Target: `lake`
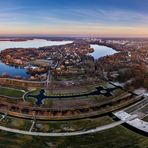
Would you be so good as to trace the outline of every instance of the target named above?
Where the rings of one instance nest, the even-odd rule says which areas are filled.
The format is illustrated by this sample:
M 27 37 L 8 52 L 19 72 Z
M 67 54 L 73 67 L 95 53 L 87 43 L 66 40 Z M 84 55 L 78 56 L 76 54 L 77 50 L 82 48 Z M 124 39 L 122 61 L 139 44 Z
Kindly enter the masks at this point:
M 72 41 L 49 41 L 42 39 L 32 39 L 34 40 L 20 41 L 0 41 L 0 51 L 5 49 L 8 48 L 37 48 L 47 46 L 62 45 L 69 44 L 67 43 L 72 43 Z
M 94 52 L 90 54 L 90 55 L 94 57 L 94 59 L 98 59 L 105 56 L 110 55 L 117 53 L 118 52 L 113 49 L 109 47 L 95 44 L 91 44 L 91 48 L 95 49 L 94 50 Z
M 15 76 L 13 77 L 17 76 L 21 76 L 22 78 L 26 78 L 30 76 L 27 72 L 27 70 L 23 68 L 19 67 L 10 66 L 5 64 L 0 61 L 0 75 L 7 74 L 11 76 Z
M 68 44 L 74 42 L 72 41 L 49 41 L 42 39 L 33 39 L 35 40 L 19 41 L 20 42 L 16 41 L 0 41 L 0 51 L 1 51 L 7 48 L 37 48 L 46 46 L 63 45 Z M 25 78 L 30 76 L 27 72 L 27 70 L 23 68 L 17 67 L 13 67 L 5 64 L 0 61 L 0 75 L 7 74 L 9 74 L 11 76 L 20 76 Z
M 71 41 L 49 41 L 42 39 L 33 39 L 35 40 L 21 41 L 18 42 L 14 41 L 0 41 L 0 51 L 5 49 L 8 48 L 37 48 L 46 46 L 63 45 L 68 44 L 73 42 Z M 0 75 L 4 74 L 8 74 L 12 76 L 18 76 L 25 77 L 29 77 L 30 75 L 28 74 L 26 69 L 18 67 L 13 67 L 5 64 L 0 61 Z M 95 45 L 91 45 L 91 48 L 94 48 L 94 52 L 90 54 L 96 59 L 107 55 L 111 55 L 118 52 L 116 51 L 111 48 L 105 46 Z

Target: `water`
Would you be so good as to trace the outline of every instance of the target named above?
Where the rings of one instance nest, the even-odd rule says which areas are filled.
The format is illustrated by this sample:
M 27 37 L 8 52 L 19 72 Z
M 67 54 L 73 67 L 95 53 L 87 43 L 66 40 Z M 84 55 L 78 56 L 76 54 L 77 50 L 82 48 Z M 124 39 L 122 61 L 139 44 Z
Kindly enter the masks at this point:
M 14 42 L 16 41 L 0 41 L 0 51 L 8 48 L 37 48 L 47 46 L 62 45 L 69 44 L 67 43 L 72 43 L 72 41 L 49 41 L 42 39 L 36 39 L 32 40 L 22 41 L 16 42 L 18 41 Z
M 63 45 L 70 43 L 72 43 L 72 41 L 49 41 L 42 39 L 33 39 L 35 40 L 21 41 L 17 42 L 13 41 L 0 41 L 0 51 L 1 51 L 7 48 L 37 48 L 46 46 Z M 7 74 L 11 76 L 18 76 L 25 77 L 25 78 L 30 76 L 27 72 L 27 70 L 23 68 L 10 66 L 5 64 L 0 61 L 0 76 L 4 74 Z
M 39 106 L 43 104 L 43 100 L 46 99 L 48 99 L 61 98 L 59 99 L 66 98 L 64 99 L 69 98 L 74 97 L 72 98 L 83 97 L 90 96 L 103 95 L 107 97 L 112 96 L 112 93 L 111 92 L 115 90 L 120 88 L 121 87 L 108 88 L 104 88 L 100 86 L 95 88 L 97 89 L 96 90 L 89 93 L 78 95 L 68 96 L 70 95 L 66 96 L 46 96 L 45 91 L 44 89 L 41 90 L 38 95 L 27 95 L 27 98 L 31 97 L 36 99 L 36 101 L 37 99 L 36 104 Z
M 36 48 L 46 46 L 60 45 L 64 45 L 70 43 L 72 43 L 72 41 L 49 41 L 42 39 L 33 39 L 35 40 L 22 41 L 18 42 L 10 41 L 0 41 L 0 51 L 5 49 L 8 48 Z M 28 77 L 31 75 L 27 74 L 27 70 L 23 68 L 17 67 L 15 67 L 9 66 L 5 64 L 0 61 L 0 75 L 4 74 L 5 73 L 10 74 L 8 75 L 15 76 Z M 92 49 L 93 47 L 95 51 L 92 53 L 90 54 L 96 59 L 97 59 L 104 56 L 109 55 L 113 55 L 111 54 L 118 53 L 116 51 L 111 48 L 105 46 L 95 45 L 91 45 Z
M 118 52 L 113 49 L 112 48 L 100 45 L 93 44 L 95 45 L 91 45 L 91 48 L 95 49 L 94 50 L 94 52 L 90 54 L 95 58 L 93 59 L 97 59 L 105 56 L 110 55 L 117 53 Z
M 0 61 L 0 75 L 7 74 L 11 76 L 15 76 L 13 77 L 17 76 L 21 76 L 22 78 L 26 78 L 30 76 L 27 72 L 27 70 L 23 68 L 19 67 L 13 67 L 5 64 Z

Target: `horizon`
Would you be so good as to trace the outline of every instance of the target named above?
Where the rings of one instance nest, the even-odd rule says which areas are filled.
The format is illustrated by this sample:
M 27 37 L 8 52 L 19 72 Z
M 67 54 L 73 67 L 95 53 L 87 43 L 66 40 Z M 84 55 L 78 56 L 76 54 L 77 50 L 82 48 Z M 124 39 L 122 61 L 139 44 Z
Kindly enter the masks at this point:
M 23 35 L 21 34 L 17 34 L 15 35 L 11 34 L 9 35 L 0 35 L 0 39 L 11 38 L 42 38 L 40 39 L 47 38 L 79 38 L 77 39 L 81 38 L 79 39 L 84 38 L 90 38 L 105 39 L 148 39 L 148 36 L 143 36 L 145 37 L 141 36 L 98 36 L 84 35 L 86 36 L 77 35 L 73 36 L 75 35 L 35 35 L 27 34 Z
M 127 0 L 123 1 L 113 0 L 105 1 L 101 0 L 99 1 L 95 0 L 92 2 L 89 0 L 72 1 L 64 0 L 57 0 L 53 1 L 43 0 L 31 0 L 33 1 L 25 0 L 6 0 L 0 3 L 0 22 L 1 20 L 0 29 L 0 36 L 34 36 L 68 37 L 110 37 L 117 38 L 115 37 L 124 38 L 138 38 L 136 37 L 144 38 L 148 38 L 148 27 L 147 29 L 148 21 L 148 12 L 147 7 L 148 1 L 144 0 Z

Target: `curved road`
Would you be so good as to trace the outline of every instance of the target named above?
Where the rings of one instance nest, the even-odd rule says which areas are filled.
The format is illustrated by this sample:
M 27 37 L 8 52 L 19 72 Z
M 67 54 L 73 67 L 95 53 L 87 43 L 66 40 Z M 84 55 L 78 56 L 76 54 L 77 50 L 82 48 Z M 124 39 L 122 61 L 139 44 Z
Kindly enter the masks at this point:
M 96 129 L 93 129 L 85 131 L 70 132 L 60 133 L 48 133 L 36 132 L 26 131 L 15 129 L 8 128 L 6 127 L 0 126 L 0 130 L 2 130 L 14 133 L 27 135 L 38 136 L 49 136 L 54 137 L 67 136 L 71 136 L 82 135 L 87 134 L 94 133 L 106 130 L 112 128 L 113 128 L 120 125 L 124 123 L 126 121 L 117 121 L 119 122 L 115 122 L 111 124 L 110 124 L 95 128 Z
M 123 120 L 118 121 L 113 123 L 102 126 L 92 129 L 85 131 L 70 132 L 56 133 L 47 133 L 37 132 L 25 131 L 16 129 L 12 129 L 7 127 L 0 126 L 0 130 L 4 130 L 5 131 L 14 133 L 27 135 L 38 136 L 48 136 L 53 137 L 68 136 L 74 136 L 88 134 L 94 133 L 110 129 L 120 125 L 128 121 L 130 121 L 138 117 L 136 116 L 138 115 L 131 115 L 131 116 L 126 118 Z

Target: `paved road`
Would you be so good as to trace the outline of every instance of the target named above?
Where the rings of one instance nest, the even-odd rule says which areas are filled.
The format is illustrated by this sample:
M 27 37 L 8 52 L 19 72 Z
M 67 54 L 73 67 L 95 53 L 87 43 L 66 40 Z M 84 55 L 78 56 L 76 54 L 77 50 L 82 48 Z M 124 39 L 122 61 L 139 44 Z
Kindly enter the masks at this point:
M 27 135 L 38 136 L 49 136 L 53 137 L 68 136 L 74 136 L 88 134 L 94 133 L 102 131 L 113 128 L 120 125 L 124 123 L 126 121 L 117 121 L 119 122 L 115 122 L 111 124 L 110 124 L 95 128 L 96 129 L 93 129 L 85 131 L 70 132 L 60 133 L 48 133 L 36 132 L 26 131 L 15 129 L 8 128 L 6 127 L 0 126 L 0 130 L 2 130 L 14 133 Z

